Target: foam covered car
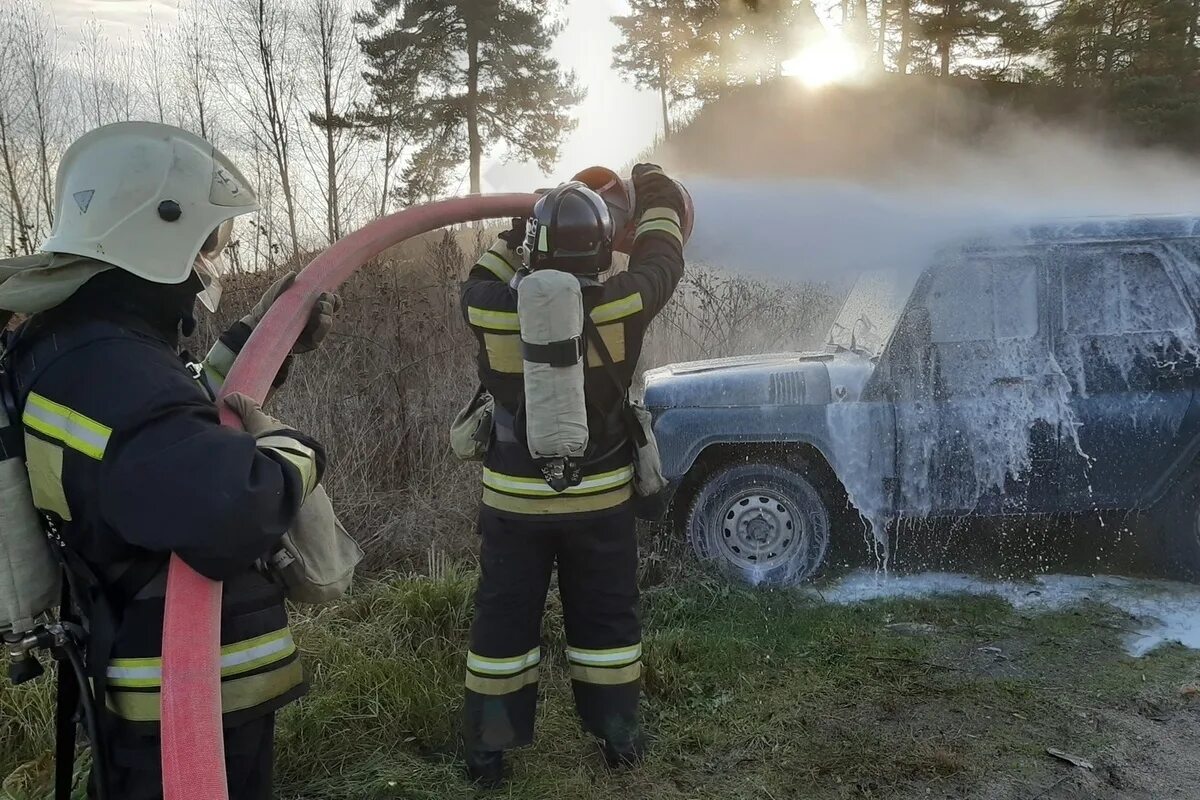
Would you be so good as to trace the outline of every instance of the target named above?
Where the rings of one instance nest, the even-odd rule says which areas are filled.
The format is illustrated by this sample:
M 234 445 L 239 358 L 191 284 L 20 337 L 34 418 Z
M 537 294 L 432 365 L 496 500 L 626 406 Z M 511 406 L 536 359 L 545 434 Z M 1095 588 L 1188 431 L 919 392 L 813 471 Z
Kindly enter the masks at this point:
M 647 517 L 666 518 L 671 508 L 697 554 L 746 583 L 783 585 L 804 581 L 823 568 L 833 539 L 864 527 L 835 524 L 847 506 L 866 522 L 867 540 L 881 556 L 888 552 L 888 532 L 897 518 L 1070 514 L 1111 510 L 1146 512 L 1161 538 L 1153 543 L 1168 574 L 1193 579 L 1200 575 L 1200 334 L 1200 219 L 1173 217 L 1136 217 L 1045 224 L 975 239 L 938 252 L 922 270 L 879 269 L 860 276 L 833 324 L 823 352 L 750 356 L 672 365 L 646 373 L 645 403 L 652 411 L 669 487 L 647 506 Z

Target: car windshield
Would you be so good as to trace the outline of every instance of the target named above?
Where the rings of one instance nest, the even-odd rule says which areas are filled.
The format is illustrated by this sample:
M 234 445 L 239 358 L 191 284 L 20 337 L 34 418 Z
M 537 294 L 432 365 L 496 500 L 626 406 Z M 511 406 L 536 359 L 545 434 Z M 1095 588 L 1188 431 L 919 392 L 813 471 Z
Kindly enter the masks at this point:
M 918 276 L 907 270 L 878 270 L 864 273 L 857 279 L 829 333 L 826 346 L 834 350 L 850 350 L 873 356 L 880 354 L 899 319 Z

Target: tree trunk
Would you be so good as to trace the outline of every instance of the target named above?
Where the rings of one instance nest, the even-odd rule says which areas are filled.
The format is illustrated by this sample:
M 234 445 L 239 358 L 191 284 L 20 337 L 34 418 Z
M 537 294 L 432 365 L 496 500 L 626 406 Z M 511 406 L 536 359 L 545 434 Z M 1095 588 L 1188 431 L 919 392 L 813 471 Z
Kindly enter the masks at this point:
M 41 192 L 43 202 L 47 217 L 47 224 L 52 227 L 54 222 L 53 207 L 53 200 L 51 188 L 51 172 L 48 151 L 49 147 L 44 110 L 40 105 L 45 100 L 39 98 L 37 111 L 38 121 L 37 131 L 38 137 L 39 161 Z
M 395 120 L 394 110 L 388 108 L 388 120 L 385 127 L 384 136 L 384 168 L 382 190 L 379 213 L 380 218 L 385 215 L 387 208 L 390 177 L 393 157 L 393 132 Z
M 481 173 L 482 145 L 479 128 L 479 97 L 478 93 L 479 75 L 479 40 L 473 12 L 468 11 L 466 20 L 468 65 L 467 70 L 467 101 L 466 110 L 470 166 L 470 193 L 478 195 L 481 191 Z
M 292 254 L 298 253 L 299 245 L 295 205 L 290 176 L 286 121 L 283 117 L 283 108 L 277 85 L 279 68 L 275 60 L 275 50 L 268 36 L 268 26 L 277 20 L 268 21 L 266 17 L 266 0 L 257 0 L 258 20 L 259 54 L 262 70 L 268 131 L 271 138 L 273 154 L 279 174 L 287 212 Z
M 888 29 L 888 0 L 880 0 L 880 12 L 878 30 L 878 45 L 877 52 L 879 65 L 881 70 L 886 69 L 886 45 Z
M 27 256 L 33 252 L 29 226 L 27 225 L 24 206 L 17 185 L 12 157 L 9 146 L 8 127 L 5 118 L 0 113 L 0 155 L 3 159 L 10 200 L 13 206 L 16 230 L 16 237 Z
M 327 167 L 327 224 L 330 244 L 336 242 L 340 237 L 339 198 L 337 179 L 337 158 L 335 146 L 333 95 L 332 55 L 332 31 L 322 30 L 323 51 L 322 55 L 324 107 L 325 115 L 325 128 Z
M 664 139 L 669 138 L 672 132 L 669 109 L 668 86 L 668 82 L 665 64 L 660 63 L 659 70 L 659 86 L 663 123 L 663 133 Z
M 950 78 L 951 52 L 953 40 L 953 34 L 950 27 L 952 8 L 952 3 L 947 0 L 944 5 L 943 18 L 943 28 L 938 41 L 938 50 L 940 58 L 940 75 L 943 79 Z
M 912 0 L 898 0 L 900 7 L 900 18 L 901 38 L 897 61 L 897 71 L 902 75 L 907 75 L 909 67 L 911 54 L 911 12 Z
M 1188 55 L 1188 62 L 1194 66 L 1197 59 L 1196 47 L 1197 41 L 1197 27 L 1200 22 L 1200 0 L 1192 0 L 1190 5 L 1191 11 L 1189 19 L 1186 51 Z

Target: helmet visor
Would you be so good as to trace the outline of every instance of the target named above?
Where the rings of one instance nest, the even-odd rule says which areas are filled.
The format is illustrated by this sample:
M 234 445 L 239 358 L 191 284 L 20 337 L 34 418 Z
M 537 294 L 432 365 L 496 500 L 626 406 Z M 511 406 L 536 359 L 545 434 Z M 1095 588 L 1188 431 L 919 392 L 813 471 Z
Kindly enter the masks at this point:
M 215 312 L 219 306 L 222 292 L 221 277 L 226 268 L 226 262 L 223 255 L 231 238 L 234 220 L 230 219 L 221 223 L 206 239 L 192 265 L 204 288 L 197 295 L 201 302 L 210 313 Z

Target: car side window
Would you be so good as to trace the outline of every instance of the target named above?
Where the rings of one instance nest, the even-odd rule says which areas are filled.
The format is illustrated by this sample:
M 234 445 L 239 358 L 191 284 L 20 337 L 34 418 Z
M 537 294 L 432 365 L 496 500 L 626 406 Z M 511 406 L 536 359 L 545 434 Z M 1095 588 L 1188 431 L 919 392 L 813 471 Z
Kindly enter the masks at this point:
M 1076 258 L 1065 263 L 1062 273 L 1063 321 L 1067 333 L 1086 336 L 1100 336 L 1147 333 L 1164 333 L 1189 329 L 1192 324 L 1191 316 L 1159 257 L 1151 252 L 1130 252 L 1097 254 L 1096 258 Z
M 928 299 L 931 324 L 931 341 L 935 344 L 946 344 L 1033 338 L 1038 333 L 1038 261 L 1030 257 L 982 258 L 940 269 L 935 273 Z

